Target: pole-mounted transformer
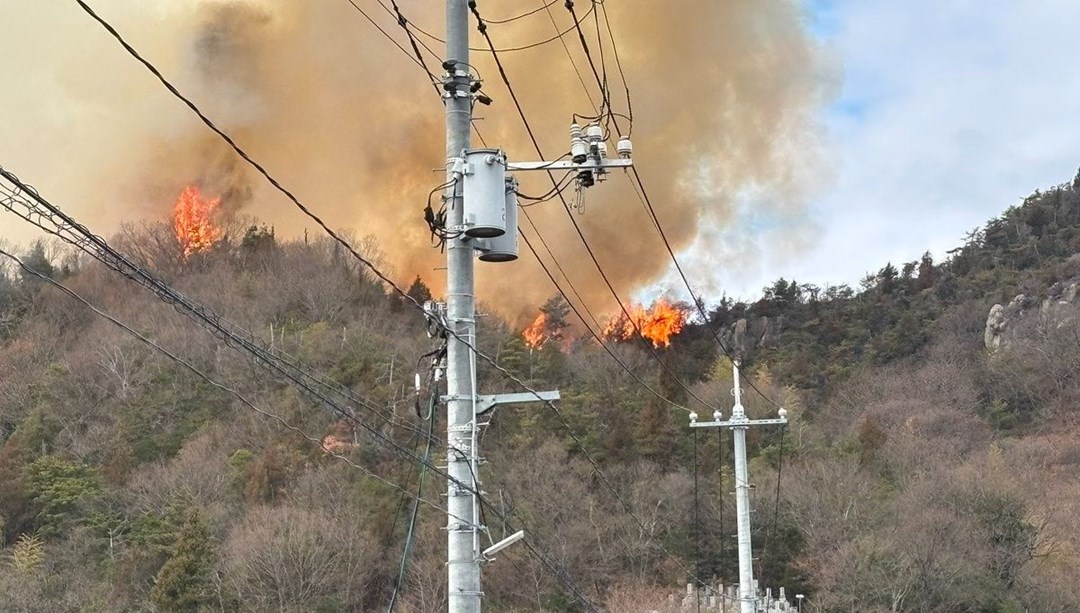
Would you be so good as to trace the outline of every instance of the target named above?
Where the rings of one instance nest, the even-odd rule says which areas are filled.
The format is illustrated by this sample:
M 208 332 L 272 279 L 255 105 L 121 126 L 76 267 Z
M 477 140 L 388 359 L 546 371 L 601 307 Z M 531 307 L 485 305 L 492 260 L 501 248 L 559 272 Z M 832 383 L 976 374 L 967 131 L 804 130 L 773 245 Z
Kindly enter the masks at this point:
M 518 205 L 517 191 L 518 183 L 516 178 L 508 175 L 505 180 L 504 192 L 505 233 L 498 237 L 475 240 L 475 247 L 479 254 L 479 260 L 487 262 L 508 262 L 518 259 L 517 209 Z
M 506 170 L 507 166 L 505 153 L 498 149 L 476 149 L 463 152 L 464 163 L 461 170 L 463 186 L 464 206 L 463 229 L 466 236 L 474 238 L 492 238 L 501 236 L 508 231 L 505 201 Z

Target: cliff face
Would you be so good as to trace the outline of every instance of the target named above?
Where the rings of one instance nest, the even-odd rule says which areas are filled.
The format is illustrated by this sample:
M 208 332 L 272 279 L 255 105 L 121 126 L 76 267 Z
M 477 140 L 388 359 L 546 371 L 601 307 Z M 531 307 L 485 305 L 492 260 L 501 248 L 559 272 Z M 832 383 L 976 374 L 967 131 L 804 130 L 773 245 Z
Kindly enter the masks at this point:
M 1080 304 L 1080 276 L 1066 281 L 1056 283 L 1049 287 L 1041 300 L 1036 297 L 1019 294 L 1006 304 L 995 304 L 991 307 L 986 322 L 984 334 L 984 346 L 989 351 L 995 351 L 1008 344 L 1014 332 L 1015 323 L 1029 313 L 1037 304 L 1037 313 L 1044 323 L 1058 329 L 1074 328 L 1077 324 L 1074 311 L 1070 306 Z

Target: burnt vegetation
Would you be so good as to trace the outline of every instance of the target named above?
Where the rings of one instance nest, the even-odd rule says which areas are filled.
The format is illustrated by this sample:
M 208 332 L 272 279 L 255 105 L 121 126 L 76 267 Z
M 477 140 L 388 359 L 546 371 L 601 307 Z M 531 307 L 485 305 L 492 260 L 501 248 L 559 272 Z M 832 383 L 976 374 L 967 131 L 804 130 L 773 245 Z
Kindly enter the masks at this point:
M 529 524 L 534 539 L 589 598 L 613 611 L 662 609 L 695 567 L 704 579 L 736 580 L 732 478 L 715 434 L 698 440 L 699 491 L 693 487 L 694 444 L 684 414 L 643 389 L 635 377 L 673 401 L 705 414 L 730 404 L 730 368 L 713 332 L 743 357 L 754 385 L 789 409 L 789 431 L 751 431 L 757 573 L 763 584 L 806 594 L 815 611 L 1068 612 L 1079 607 L 1080 434 L 1080 301 L 1060 295 L 1080 274 L 1080 174 L 1076 180 L 1032 195 L 970 234 L 946 259 L 887 264 L 857 286 L 815 287 L 780 278 L 754 303 L 720 299 L 705 322 L 694 318 L 661 354 L 669 373 L 634 339 L 611 343 L 626 371 L 591 340 L 573 340 L 576 321 L 556 299 L 544 309 L 560 340 L 531 349 L 513 326 L 492 316 L 481 320 L 481 350 L 537 389 L 561 389 L 561 417 L 539 405 L 500 408 L 483 438 L 485 489 L 497 509 Z M 135 610 L 376 611 L 389 602 L 405 534 L 409 498 L 247 406 L 96 315 L 32 273 L 7 265 L 0 283 L 0 609 L 19 611 Z M 229 228 L 215 246 L 183 260 L 168 226 L 126 227 L 114 243 L 186 294 L 374 401 L 406 429 L 369 416 L 382 435 L 409 449 L 421 449 L 413 376 L 416 360 L 434 347 L 415 305 L 387 292 L 345 253 L 326 240 L 281 241 L 268 226 Z M 372 435 L 335 416 L 123 278 L 52 243 L 37 243 L 21 253 L 28 268 L 52 278 L 350 461 L 414 492 L 418 468 Z M 487 605 L 493 611 L 582 610 L 555 575 L 526 550 L 510 548 L 484 570 Z M 422 508 L 398 611 L 445 610 L 444 516 Z M 1024 294 L 1000 348 L 987 352 L 983 334 L 990 306 L 1010 302 Z M 481 362 L 480 387 L 485 391 L 521 391 Z M 579 439 L 622 500 L 602 485 L 578 444 Z M 761 417 L 775 409 L 748 392 L 748 412 Z M 438 502 L 442 483 L 428 470 L 424 496 Z M 365 257 L 380 260 L 375 241 L 355 240 Z M 422 301 L 432 294 L 418 277 L 407 293 Z M 493 538 L 508 528 L 488 515 Z M 779 462 L 784 462 L 779 503 L 775 498 Z

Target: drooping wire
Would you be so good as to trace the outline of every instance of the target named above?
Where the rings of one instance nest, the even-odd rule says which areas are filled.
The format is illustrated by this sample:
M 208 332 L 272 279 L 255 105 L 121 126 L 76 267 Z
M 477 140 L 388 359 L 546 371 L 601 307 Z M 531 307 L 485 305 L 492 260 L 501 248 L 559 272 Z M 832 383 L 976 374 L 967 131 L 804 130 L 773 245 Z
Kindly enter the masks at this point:
M 430 397 L 427 417 L 429 435 L 424 453 L 424 460 L 417 468 L 418 474 L 416 496 L 414 497 L 398 572 L 390 602 L 386 613 L 392 613 L 403 583 L 408 559 L 411 554 L 414 533 L 418 516 L 419 508 L 418 501 L 422 494 L 424 484 L 425 464 L 430 463 L 431 457 L 431 436 L 435 420 L 434 415 L 436 400 L 436 394 L 432 393 Z
M 549 0 L 540 7 L 517 15 L 509 18 L 499 19 L 488 19 L 486 23 L 493 24 L 504 24 L 513 22 L 535 14 L 543 10 L 547 10 L 559 0 Z
M 149 71 L 176 97 L 180 100 L 209 128 L 231 147 L 244 161 L 250 165 L 303 213 L 339 244 L 354 258 L 360 262 L 399 296 L 423 312 L 423 306 L 361 254 L 316 215 L 262 166 L 243 150 L 228 134 L 218 127 L 189 99 L 167 80 L 157 68 L 137 52 L 119 33 L 115 28 L 96 13 L 82 0 L 75 0 L 82 10 L 101 25 L 126 51 Z M 474 354 L 553 411 L 590 464 L 603 485 L 609 489 L 624 509 L 643 530 L 647 530 L 645 523 L 637 516 L 600 469 L 595 460 L 582 445 L 580 438 L 556 405 L 500 364 L 493 358 L 480 350 L 468 339 L 462 337 L 454 330 L 447 328 L 446 332 L 470 349 Z M 469 492 L 478 493 L 466 484 L 461 483 L 443 471 L 438 471 L 441 475 L 457 483 Z M 677 560 L 660 542 L 653 539 L 666 555 Z M 564 208 L 569 208 L 564 200 Z
M 417 462 L 471 494 L 475 495 L 479 501 L 493 511 L 505 525 L 510 525 L 510 519 L 495 507 L 472 485 L 463 482 L 374 429 L 334 402 L 300 380 L 290 379 L 292 384 L 311 396 L 324 403 L 342 417 L 366 430 L 377 440 L 393 449 L 398 455 Z M 534 544 L 527 548 L 564 585 L 571 594 L 577 594 L 586 608 L 593 611 L 599 611 L 580 591 L 564 571 L 553 565 L 549 556 L 543 555 Z M 63 239 L 94 257 L 95 253 L 84 244 L 69 240 L 63 235 L 49 229 L 44 215 L 38 215 L 42 218 L 36 222 L 30 220 L 34 225 Z M 31 188 L 0 167 L 0 175 L 12 182 L 21 190 L 43 203 L 48 203 Z M 68 228 L 80 229 L 88 233 L 84 228 L 61 211 L 50 205 L 48 219 L 55 217 L 64 221 Z M 258 408 L 237 393 L 223 386 L 217 385 L 223 390 L 234 394 L 240 400 L 255 410 L 270 417 L 277 417 Z M 466 525 L 471 525 L 472 521 L 458 516 L 437 505 L 438 510 Z M 540 394 L 497 365 L 501 370 L 529 392 L 540 398 Z M 6 200 L 0 200 L 0 205 L 15 213 L 11 205 L 19 200 L 14 195 Z M 350 464 L 364 471 L 374 478 L 389 483 L 386 479 L 368 471 L 344 458 Z M 89 235 L 92 241 L 108 246 L 100 237 Z M 154 279 L 153 286 L 168 289 L 162 281 Z M 280 423 L 299 433 L 304 434 L 279 418 Z M 326 447 L 318 439 L 304 435 L 307 439 Z M 111 268 L 110 262 L 95 258 Z M 401 491 L 401 487 L 393 484 L 396 490 Z M 115 258 L 124 258 L 116 253 Z M 486 355 L 476 353 L 490 360 Z M 551 405 L 557 412 L 558 408 Z
M 543 400 L 536 391 L 530 388 L 516 376 L 501 367 L 487 356 L 478 354 L 497 369 L 520 386 L 522 386 L 553 410 L 577 447 L 588 461 L 599 479 L 621 504 L 624 510 L 638 525 L 643 530 L 647 530 L 643 521 L 635 514 L 630 506 L 622 497 L 610 482 L 592 456 L 583 445 L 576 432 L 559 409 L 550 401 Z M 511 97 L 535 148 L 538 154 L 543 158 L 543 153 L 520 104 L 519 100 L 514 92 L 504 68 L 498 57 L 498 51 L 495 47 L 483 24 L 483 20 L 473 2 L 470 7 L 478 22 L 478 28 L 485 38 L 501 77 Z M 688 573 L 692 572 L 658 541 L 653 539 L 662 551 L 670 558 L 674 560 Z M 569 210 L 569 204 L 563 199 L 564 210 L 569 214 L 577 229 L 577 224 Z M 593 260 L 602 276 L 607 279 L 593 254 Z M 634 323 L 620 300 L 620 305 L 627 317 Z M 553 175 L 549 170 L 548 175 L 555 185 L 557 183 Z M 674 406 L 689 412 L 687 408 L 668 402 Z M 588 248 L 587 244 L 578 227 L 579 235 Z M 639 337 L 644 338 L 635 324 L 634 324 Z M 609 290 L 615 293 L 614 289 L 608 281 Z M 702 405 L 709 406 L 708 403 L 701 401 Z M 673 376 L 676 381 L 680 380 Z M 650 343 L 649 348 L 653 349 Z M 548 273 L 550 278 L 554 278 Z
M 553 188 L 544 194 L 539 196 L 530 196 L 518 191 L 514 193 L 521 199 L 530 201 L 530 203 L 521 205 L 523 208 L 548 201 L 556 197 L 569 185 L 571 181 L 576 175 L 575 171 L 569 171 Z
M 649 197 L 642 182 L 637 167 L 632 167 L 632 183 L 636 182 L 634 191 L 641 200 L 671 259 L 674 264 L 679 276 L 690 295 L 692 301 L 702 318 L 703 324 L 709 330 L 724 354 L 735 364 L 737 359 L 723 342 L 704 309 L 702 300 L 693 289 L 665 233 Z M 784 407 L 760 390 L 750 377 L 744 377 L 747 384 L 762 398 L 771 405 L 778 409 Z
M 142 56 L 106 21 L 82 0 L 74 0 L 83 10 L 96 21 L 137 61 L 141 64 L 172 94 L 193 112 L 204 124 L 227 144 L 248 164 L 254 169 L 308 218 L 312 220 L 330 237 L 355 259 L 361 263 L 392 291 L 421 312 L 425 312 L 423 305 L 398 285 L 334 231 L 318 216 L 299 200 L 296 195 L 286 188 L 261 165 L 242 149 L 229 135 L 219 128 L 189 99 L 167 80 L 157 68 Z M 478 349 L 473 342 L 444 325 L 444 331 L 462 343 L 487 363 L 554 411 L 559 411 L 552 401 L 542 398 L 537 391 L 526 384 L 490 356 Z M 684 406 L 672 405 L 688 411 Z
M 606 67 L 603 67 L 604 76 L 601 76 L 601 70 L 597 68 L 583 30 L 580 25 L 582 20 L 577 18 L 573 0 L 567 0 L 564 4 L 575 24 L 575 28 L 578 34 L 578 39 L 601 93 L 602 99 L 600 115 L 605 116 L 605 122 L 610 121 L 617 132 L 622 133 L 616 117 L 612 112 L 612 106 L 606 76 Z M 603 45 L 600 37 L 598 21 L 597 22 L 597 37 L 598 49 L 602 50 Z M 591 5 L 590 12 L 594 12 L 598 3 L 594 0 Z
M 560 36 L 559 40 L 567 57 L 571 64 L 581 86 L 587 97 L 592 108 L 597 110 L 598 116 L 602 109 L 594 102 L 592 95 L 578 66 L 572 55 L 564 38 Z M 550 3 L 544 7 L 553 27 L 558 33 L 558 25 L 550 8 Z
M 627 106 L 627 111 L 629 124 L 627 136 L 631 135 L 633 127 L 633 112 L 632 99 L 628 83 L 622 66 L 617 43 L 612 30 L 605 3 L 601 1 L 600 9 L 603 13 L 604 20 L 610 38 L 618 72 L 621 80 L 623 84 Z
M 693 475 L 693 524 L 692 537 L 694 542 L 695 574 L 694 590 L 695 596 L 695 610 L 700 613 L 700 589 L 701 563 L 700 531 L 699 474 L 699 437 L 698 428 L 693 428 L 693 465 L 692 469 Z
M 519 46 L 499 48 L 495 51 L 502 53 L 506 53 L 523 51 L 539 47 L 563 38 L 577 27 L 579 27 L 581 22 L 590 16 L 595 7 L 581 16 L 577 22 L 564 30 L 549 38 L 539 41 Z M 441 44 L 445 44 L 445 40 L 426 31 L 412 24 L 413 29 L 422 35 Z M 487 51 L 487 49 L 470 47 L 469 51 Z
M 775 489 L 774 511 L 771 525 L 765 535 L 762 552 L 762 575 L 768 567 L 768 560 L 770 537 L 773 532 L 777 529 L 778 525 L 782 470 L 783 466 L 784 444 L 785 433 L 787 428 L 785 423 L 781 428 L 778 457 L 776 491 Z
M 719 525 L 720 541 L 719 564 L 720 574 L 722 578 L 726 562 L 726 549 L 728 537 L 725 531 L 724 518 L 725 495 L 724 484 L 724 472 L 725 464 L 723 428 L 717 428 L 718 454 L 718 485 L 720 497 L 719 508 Z
M 423 212 L 425 221 L 431 234 L 432 245 L 439 247 L 441 253 L 444 249 L 447 240 L 457 238 L 463 235 L 461 231 L 454 232 L 447 230 L 446 225 L 447 220 L 446 199 L 442 198 L 442 204 L 437 212 L 432 208 L 432 199 L 435 193 L 452 186 L 457 190 L 457 180 L 452 180 L 435 187 L 429 193 L 427 197 L 427 203 Z
M 585 237 L 565 198 L 559 193 L 563 207 L 592 261 L 608 289 L 618 304 L 627 321 L 652 357 L 660 364 L 662 368 L 688 395 L 707 407 L 713 408 L 696 394 L 670 367 L 660 356 L 653 344 L 642 334 L 639 323 L 630 313 L 625 302 L 621 299 Z M 543 152 L 512 86 L 492 40 L 474 3 L 470 5 L 471 9 L 478 22 L 478 28 L 487 43 L 502 80 L 511 98 L 538 155 L 544 157 Z M 548 175 L 554 186 L 558 187 L 558 182 L 549 170 Z
M 438 84 L 438 78 L 431 72 L 417 46 L 417 43 L 406 23 L 398 22 L 405 30 L 413 49 L 415 55 L 411 54 L 399 43 L 362 8 L 353 0 L 345 0 L 381 33 L 396 47 L 404 53 L 408 58 L 425 72 L 435 90 L 436 94 L 441 96 L 441 92 Z
M 372 478 L 398 491 L 411 495 L 399 485 L 354 462 L 347 457 L 328 448 L 322 440 L 308 434 L 298 427 L 291 424 L 279 416 L 259 407 L 237 390 L 215 380 L 190 362 L 182 358 L 90 302 L 85 298 L 59 281 L 34 269 L 12 254 L 0 248 L 0 256 L 8 259 L 16 264 L 22 271 L 54 287 L 64 294 L 81 304 L 96 315 L 108 321 L 142 343 L 183 367 L 210 385 L 230 395 L 253 411 L 277 422 L 282 426 L 321 448 L 327 454 Z M 452 515 L 448 510 L 437 503 L 418 497 L 419 501 L 439 511 Z

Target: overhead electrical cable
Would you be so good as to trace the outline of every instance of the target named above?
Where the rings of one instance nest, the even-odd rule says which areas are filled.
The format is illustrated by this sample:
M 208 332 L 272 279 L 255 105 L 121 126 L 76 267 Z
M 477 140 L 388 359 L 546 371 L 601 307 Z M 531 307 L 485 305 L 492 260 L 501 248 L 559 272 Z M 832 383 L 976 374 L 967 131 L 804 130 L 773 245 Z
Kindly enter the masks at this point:
M 769 560 L 769 548 L 770 538 L 772 534 L 778 527 L 780 495 L 781 495 L 781 481 L 783 464 L 784 446 L 784 439 L 786 431 L 786 423 L 781 429 L 779 445 L 776 483 L 773 518 L 771 524 L 766 532 L 762 552 L 761 561 L 762 574 L 763 576 Z
M 77 4 L 105 29 L 128 53 L 154 75 L 161 84 L 191 110 L 210 129 L 232 148 L 245 162 L 251 166 L 303 213 L 312 220 L 329 236 L 344 248 L 351 256 L 359 261 L 390 289 L 400 297 L 425 313 L 423 305 L 394 282 L 371 262 L 365 258 L 298 199 L 295 195 L 272 176 L 269 171 L 250 156 L 226 133 L 214 124 L 191 100 L 186 97 L 161 74 L 159 70 L 143 57 L 108 23 L 81 0 L 75 0 Z M 463 343 L 479 357 L 524 390 L 533 395 L 552 410 L 558 412 L 558 408 L 549 400 L 542 398 L 537 391 L 526 384 L 490 356 L 482 352 L 468 339 L 462 338 L 453 330 L 443 326 L 444 331 Z M 676 403 L 677 408 L 689 411 Z
M 520 46 L 500 48 L 496 49 L 497 52 L 506 53 L 523 51 L 542 46 L 560 39 L 568 34 L 576 28 L 580 26 L 580 22 L 589 17 L 595 9 L 595 7 L 581 16 L 577 22 L 564 30 L 549 38 L 539 41 Z M 428 38 L 445 45 L 445 40 L 429 33 L 413 24 L 413 28 L 419 33 Z M 489 49 L 469 47 L 470 51 L 481 51 L 485 52 Z
M 215 124 L 189 99 L 167 80 L 157 68 L 137 52 L 119 33 L 115 28 L 96 13 L 82 0 L 75 0 L 82 10 L 97 22 L 135 59 L 154 75 L 162 85 L 187 106 L 209 128 L 230 146 L 245 162 L 251 166 L 303 213 L 315 222 L 322 230 L 345 248 L 346 252 L 363 264 L 392 290 L 408 302 L 424 312 L 423 306 L 356 250 L 269 173 L 267 169 L 256 161 L 225 132 Z M 463 338 L 453 330 L 443 325 L 444 330 L 511 381 L 551 409 L 559 418 L 597 473 L 600 479 L 613 493 L 627 512 L 631 515 L 642 529 L 646 529 L 644 524 L 601 471 L 595 461 L 581 445 L 580 439 L 570 426 L 564 415 L 552 401 L 545 398 L 537 391 L 485 353 L 481 351 L 469 339 Z M 465 484 L 457 483 L 467 491 L 474 493 L 484 502 L 477 491 Z M 458 481 L 442 471 L 438 472 L 452 481 Z M 667 555 L 673 555 L 657 542 Z
M 154 75 L 163 86 L 182 102 L 209 128 L 230 146 L 245 162 L 251 166 L 301 211 L 348 252 L 398 295 L 425 313 L 424 306 L 406 292 L 334 231 L 276 179 L 269 172 L 266 168 L 257 162 L 195 105 L 164 77 L 162 73 L 127 42 L 114 27 L 97 14 L 84 0 L 75 0 L 76 4 L 102 27 L 135 59 Z M 468 347 L 472 352 L 520 387 L 553 410 L 568 427 L 569 425 L 557 406 L 504 367 L 498 364 L 492 357 L 481 351 L 468 339 L 463 338 L 447 326 L 443 326 L 444 331 Z M 444 477 L 478 497 L 482 504 L 489 504 L 477 490 L 459 481 L 436 467 L 431 467 Z M 600 476 L 628 511 L 628 506 L 601 472 Z M 402 449 L 392 441 L 388 441 L 407 455 L 409 450 Z M 595 611 L 595 607 L 586 599 L 582 602 Z M 594 467 L 599 468 L 591 456 L 587 456 Z M 640 527 L 645 528 L 640 519 L 633 515 Z M 570 435 L 580 443 L 575 433 L 571 431 Z M 530 546 L 530 551 L 535 551 L 535 546 Z
M 91 233 L 50 203 L 46 214 L 35 213 L 29 221 L 41 229 L 61 238 L 117 272 L 113 265 L 117 258 L 127 259 L 120 254 L 113 252 L 104 240 Z M 453 477 L 435 465 L 394 441 L 361 420 L 316 389 L 297 379 L 290 378 L 293 385 L 323 403 L 346 420 L 359 426 L 367 431 L 378 441 L 388 446 L 399 455 L 417 462 L 468 492 L 476 495 L 481 504 L 486 506 L 506 524 L 510 526 L 510 519 L 503 514 L 474 487 Z M 24 194 L 33 196 L 35 201 L 47 203 L 37 192 L 6 170 L 0 167 L 0 176 L 13 183 Z M 0 184 L 0 195 L 6 194 L 7 198 L 0 198 L 0 206 L 14 212 L 12 205 L 21 201 L 20 194 L 12 194 Z M 58 218 L 66 230 L 79 229 L 87 234 L 82 241 L 73 239 L 54 225 Z M 105 246 L 111 252 L 108 258 L 96 257 L 97 253 L 88 246 L 92 243 Z M 163 291 L 172 291 L 162 281 L 152 278 L 152 285 Z M 471 521 L 448 513 L 451 517 L 471 526 Z M 551 563 L 549 558 L 537 556 L 545 566 Z M 561 572 L 556 568 L 548 568 L 558 578 Z M 576 586 L 568 586 L 567 590 L 581 592 Z M 266 356 L 263 362 L 272 362 L 271 356 Z M 534 395 L 538 393 L 526 386 Z M 529 551 L 537 551 L 534 545 Z M 585 599 L 586 606 L 592 605 Z M 318 440 L 306 436 L 310 440 Z M 445 512 L 442 507 L 436 507 Z M 591 610 L 596 610 L 593 604 Z
M 413 41 L 413 47 L 415 55 L 408 51 L 381 26 L 361 7 L 353 0 L 345 0 L 375 28 L 396 47 L 400 50 L 414 63 L 423 70 L 428 76 L 437 93 L 440 93 L 437 77 L 431 72 L 419 51 Z M 407 34 L 411 34 L 407 28 L 406 29 Z M 411 36 L 408 37 L 412 40 Z
M 509 18 L 497 19 L 488 19 L 487 22 L 491 24 L 504 24 L 513 22 L 535 14 L 543 10 L 549 10 L 550 7 L 560 0 L 549 0 L 540 7 L 528 11 Z
M 632 131 L 633 123 L 633 110 L 631 94 L 627 80 L 623 69 L 617 44 L 606 9 L 605 3 L 601 2 L 600 9 L 603 13 L 605 24 L 612 44 L 613 54 L 615 58 L 617 69 L 624 87 L 625 96 L 627 105 L 627 118 L 630 123 L 628 130 Z M 628 132 L 627 136 L 631 136 Z
M 592 468 L 597 477 L 619 502 L 623 509 L 638 525 L 643 531 L 648 532 L 646 525 L 637 515 L 610 481 L 582 443 L 580 438 L 561 411 L 551 401 L 544 401 L 547 406 L 552 409 L 575 444 Z M 470 7 L 478 22 L 478 29 L 485 38 L 502 79 L 511 97 L 538 154 L 543 158 L 543 153 L 510 83 L 504 67 L 498 57 L 498 53 L 489 35 L 476 6 L 473 2 Z M 694 574 L 685 565 L 656 539 L 652 538 L 661 551 L 678 564 L 689 574 Z M 521 380 L 496 364 L 490 361 L 499 370 L 541 400 L 539 393 L 531 389 Z M 574 219 L 564 198 L 562 199 L 565 211 Z M 554 174 L 549 171 L 548 175 L 553 184 L 557 184 Z M 629 314 L 619 301 L 625 315 L 629 318 Z M 609 282 L 608 287 L 614 294 L 614 289 Z M 594 257 L 594 264 L 602 271 Z M 579 230 L 579 237 L 584 241 L 584 237 Z M 702 405 L 709 406 L 703 400 Z M 637 335 L 641 336 L 639 328 Z
M 397 484 L 352 461 L 347 457 L 330 449 L 318 438 L 310 435 L 271 412 L 260 408 L 237 390 L 214 379 L 188 361 L 175 354 L 147 336 L 139 332 L 93 304 L 70 288 L 49 276 L 38 271 L 7 251 L 0 249 L 0 256 L 10 260 L 20 267 L 22 271 L 52 286 L 78 302 L 98 316 L 112 323 L 137 340 L 143 343 L 189 371 L 210 385 L 230 395 L 250 409 L 277 422 L 282 426 L 318 446 L 327 454 L 387 486 L 411 496 L 412 494 Z M 444 513 L 449 513 L 442 505 L 417 496 L 414 499 Z
M 642 333 L 639 322 L 633 317 L 611 282 L 584 235 L 567 202 L 559 191 L 559 196 L 564 209 L 598 272 L 618 304 L 624 316 L 648 351 L 664 370 L 688 395 L 707 407 L 711 406 L 695 394 L 678 376 L 659 355 L 652 343 Z M 478 23 L 478 29 L 486 40 L 503 82 L 511 98 L 538 155 L 543 158 L 543 152 L 511 84 L 482 18 L 473 3 L 470 7 Z M 558 188 L 558 182 L 553 173 L 549 171 L 547 173 L 554 187 Z
M 433 393 L 429 401 L 428 413 L 426 418 L 428 423 L 428 435 L 422 463 L 417 468 L 418 473 L 416 494 L 413 500 L 397 576 L 395 581 L 394 588 L 390 602 L 386 613 L 392 613 L 399 593 L 404 582 L 408 559 L 411 553 L 413 540 L 419 509 L 418 501 L 422 495 L 424 482 L 425 468 L 424 464 L 430 463 L 431 455 L 433 427 L 435 422 L 434 411 L 437 396 Z
M 703 325 L 709 330 L 723 352 L 734 364 L 737 360 L 724 343 L 716 331 L 703 307 L 702 300 L 692 288 L 684 271 L 676 256 L 657 216 L 636 168 L 632 168 L 633 178 L 636 182 L 637 187 L 635 191 L 642 200 L 653 223 L 684 285 L 687 289 L 696 308 L 703 319 Z M 765 394 L 756 386 L 751 378 L 747 377 L 746 382 L 753 390 L 767 402 L 776 408 L 783 408 L 781 405 Z
M 580 70 L 569 49 L 564 38 L 560 35 L 559 40 L 567 57 L 571 64 L 575 73 L 592 108 L 596 109 L 598 115 L 602 110 L 594 101 L 591 93 Z M 558 33 L 558 25 L 550 8 L 552 3 L 543 6 L 554 28 Z

